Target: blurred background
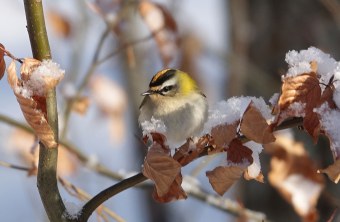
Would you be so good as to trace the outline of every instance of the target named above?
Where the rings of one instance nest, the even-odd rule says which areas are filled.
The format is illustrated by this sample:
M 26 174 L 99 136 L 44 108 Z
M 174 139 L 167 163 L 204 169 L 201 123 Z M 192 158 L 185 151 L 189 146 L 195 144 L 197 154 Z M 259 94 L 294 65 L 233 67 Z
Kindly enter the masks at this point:
M 299 50 L 314 46 L 333 56 L 336 60 L 340 60 L 340 2 L 336 0 L 288 0 L 284 1 L 216 0 L 204 1 L 184 0 L 170 0 L 149 1 L 156 4 L 144 4 L 142 8 L 138 1 L 120 0 L 61 0 L 57 1 L 43 1 L 52 57 L 65 71 L 65 78 L 58 87 L 58 103 L 61 140 L 71 143 L 84 155 L 82 159 L 62 148 L 60 153 L 59 174 L 64 180 L 85 191 L 91 196 L 118 181 L 92 170 L 99 162 L 123 178 L 140 171 L 147 150 L 140 141 L 141 133 L 137 123 L 138 108 L 142 98 L 139 94 L 146 90 L 151 77 L 159 70 L 168 67 L 184 70 L 195 78 L 207 96 L 210 105 L 233 96 L 262 96 L 267 102 L 274 93 L 280 92 L 281 77 L 287 69 L 285 54 L 290 50 Z M 106 202 L 106 206 L 126 221 L 168 222 L 173 221 L 245 221 L 243 217 L 236 217 L 191 196 L 186 200 L 163 204 L 156 203 L 152 198 L 152 189 L 133 188 L 123 192 Z M 36 178 L 34 170 L 28 173 L 6 167 L 0 167 L 0 209 L 1 221 L 48 221 L 42 206 L 36 186 Z M 18 104 L 4 77 L 0 83 L 0 139 L 0 162 L 35 168 L 37 157 L 36 142 L 33 136 L 6 123 L 9 119 L 25 123 Z M 265 183 L 240 179 L 224 197 L 234 200 L 245 208 L 263 213 L 272 221 L 300 221 L 301 219 L 290 204 L 283 199 L 267 180 L 270 158 L 269 154 L 261 153 L 261 162 Z M 0 16 L 0 41 L 8 51 L 20 58 L 32 56 L 26 25 L 23 1 L 15 0 L 1 0 L 0 5 L 2 12 Z M 225 160 L 219 156 L 210 161 L 203 157 L 183 168 L 183 175 L 190 175 L 207 193 L 214 194 L 204 173 Z M 339 188 L 326 178 L 325 187 L 318 201 L 319 221 L 327 221 L 339 206 Z M 327 140 L 321 137 L 316 147 L 301 131 L 296 130 L 294 135 L 297 140 L 304 141 L 306 149 L 318 168 L 324 168 L 332 162 Z M 77 207 L 83 203 L 79 193 L 71 195 L 65 184 L 59 186 L 64 199 Z M 91 217 L 91 221 L 104 220 L 99 211 Z M 73 102 L 72 98 L 79 94 L 80 98 Z M 6 65 L 11 61 L 6 58 Z

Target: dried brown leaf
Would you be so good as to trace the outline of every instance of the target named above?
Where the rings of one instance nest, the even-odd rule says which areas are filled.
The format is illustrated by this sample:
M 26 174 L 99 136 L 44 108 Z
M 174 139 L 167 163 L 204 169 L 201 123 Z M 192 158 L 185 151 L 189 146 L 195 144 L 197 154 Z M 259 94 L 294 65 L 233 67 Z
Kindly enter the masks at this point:
M 89 98 L 86 96 L 85 96 L 78 98 L 72 105 L 72 110 L 81 115 L 87 114 L 85 113 L 87 112 L 90 102 Z
M 274 123 L 272 124 L 272 128 L 279 124 L 286 119 L 290 117 L 303 117 L 308 120 L 304 121 L 304 126 L 308 133 L 313 137 L 314 141 L 316 141 L 319 133 L 320 124 L 313 111 L 319 104 L 321 97 L 321 89 L 319 85 L 319 81 L 315 72 L 311 72 L 309 73 L 305 73 L 297 76 L 291 77 L 287 77 L 283 80 L 282 91 L 278 103 L 278 107 L 274 108 L 279 112 Z M 293 105 L 296 104 L 300 104 L 301 107 L 304 103 L 304 107 L 299 110 L 297 110 Z
M 174 31 L 172 32 L 177 32 L 177 25 L 171 14 L 169 13 L 167 9 L 160 4 L 154 3 L 147 1 L 141 1 L 139 5 L 139 11 L 141 15 L 144 19 L 146 23 L 149 27 L 151 31 L 155 32 L 162 28 L 164 28 Z
M 246 168 L 239 166 L 230 166 L 226 167 L 221 166 L 214 168 L 214 170 L 206 172 L 206 175 L 209 179 L 209 181 L 213 188 L 218 194 L 222 196 L 233 184 L 236 181 L 241 177 Z
M 269 143 L 275 141 L 275 137 L 273 135 L 269 126 L 259 110 L 254 106 L 253 102 L 251 102 L 247 108 L 242 118 L 240 128 L 242 133 L 248 138 L 258 143 L 263 144 Z
M 235 138 L 237 134 L 237 130 L 239 123 L 239 121 L 236 121 L 235 123 L 229 124 L 218 125 L 212 128 L 211 133 L 212 138 L 213 136 L 214 142 L 217 147 L 216 146 L 217 151 L 221 151 L 228 146 L 231 141 Z
M 162 196 L 160 196 L 157 194 L 157 190 L 155 189 L 153 193 L 153 198 L 157 201 L 163 203 L 167 203 L 175 200 L 186 199 L 187 197 L 186 193 L 185 192 L 181 186 L 182 180 L 182 176 L 180 173 L 173 182 L 170 187 L 168 192 Z
M 97 75 L 92 78 L 90 82 L 91 96 L 98 107 L 105 115 L 110 115 L 114 114 L 121 118 L 122 118 L 126 111 L 127 105 L 127 96 L 124 90 L 117 83 L 106 77 L 102 75 Z
M 181 169 L 181 165 L 169 155 L 159 143 L 154 142 L 150 148 L 148 152 L 144 162 L 143 173 L 146 177 L 154 181 L 156 189 L 157 195 L 161 197 L 168 193 L 171 186 L 176 178 L 180 173 Z
M 5 72 L 6 66 L 4 58 L 4 51 L 1 49 L 4 49 L 4 47 L 0 42 L 0 81 L 3 77 Z
M 63 15 L 59 12 L 50 10 L 50 11 L 47 12 L 47 18 L 54 32 L 59 36 L 65 38 L 69 37 L 71 33 L 71 25 L 69 20 Z
M 251 177 L 248 172 L 248 171 L 247 169 L 244 173 L 244 175 L 243 175 L 246 180 L 252 180 L 254 179 L 259 182 L 264 183 L 264 176 L 261 171 L 256 178 Z
M 39 153 L 38 144 L 34 135 L 25 131 L 19 129 L 15 129 L 9 136 L 8 141 L 10 151 L 15 153 L 19 158 L 22 162 L 33 167 L 28 173 L 29 176 L 36 175 L 37 171 L 38 164 L 39 158 Z M 79 161 L 77 159 L 74 155 L 67 151 L 65 147 L 59 145 L 58 156 L 58 175 L 63 176 L 69 176 L 73 174 L 77 169 Z
M 22 65 L 20 69 L 21 77 L 22 80 L 24 81 L 28 81 L 30 79 L 32 72 L 33 72 L 41 65 L 41 61 L 37 60 L 33 58 L 25 58 Z
M 335 109 L 336 107 L 336 105 L 333 99 L 333 95 L 334 93 L 335 87 L 333 83 L 333 78 L 334 78 L 333 76 L 330 80 L 330 81 L 326 86 L 326 87 L 323 92 L 321 96 L 321 99 L 318 105 L 318 107 L 327 102 L 330 109 Z
M 13 90 L 22 111 L 25 118 L 28 123 L 34 130 L 36 134 L 45 146 L 49 148 L 53 148 L 57 147 L 57 143 L 55 141 L 54 134 L 46 119 L 46 115 L 45 110 L 40 110 L 47 106 L 39 99 L 36 101 L 30 97 L 26 97 L 21 94 L 20 89 L 21 80 L 19 80 L 16 74 L 16 69 L 15 64 L 13 61 L 9 66 L 7 70 L 8 76 L 8 81 Z M 45 101 L 44 99 L 41 100 Z
M 8 72 L 7 79 L 7 80 L 9 84 L 13 90 L 17 87 L 19 81 L 16 73 L 16 67 L 15 62 L 13 59 L 7 69 L 7 74 Z
M 160 4 L 154 3 L 147 1 L 141 1 L 139 5 L 139 11 L 146 24 L 154 35 L 154 38 L 157 44 L 160 51 L 161 56 L 165 66 L 167 66 L 173 58 L 175 52 L 177 48 L 177 25 L 171 14 Z
M 306 153 L 302 143 L 298 143 L 287 137 L 281 136 L 277 136 L 276 143 L 265 145 L 265 150 L 271 154 L 271 170 L 268 175 L 269 181 L 270 184 L 279 191 L 283 198 L 285 198 L 294 208 L 297 213 L 304 219 L 311 218 L 318 218 L 316 208 L 317 200 L 323 188 L 324 184 L 323 178 L 318 174 L 316 172 L 316 168 L 313 162 Z
M 333 182 L 337 184 L 339 182 L 340 178 L 340 159 L 337 159 L 333 164 L 324 169 L 322 169 L 318 170 L 318 173 L 323 173 L 327 174 L 327 175 Z
M 252 154 L 252 150 L 242 144 L 242 142 L 238 139 L 233 139 L 230 143 L 228 148 L 227 151 L 227 161 L 236 164 L 245 164 L 250 165 L 253 161 Z

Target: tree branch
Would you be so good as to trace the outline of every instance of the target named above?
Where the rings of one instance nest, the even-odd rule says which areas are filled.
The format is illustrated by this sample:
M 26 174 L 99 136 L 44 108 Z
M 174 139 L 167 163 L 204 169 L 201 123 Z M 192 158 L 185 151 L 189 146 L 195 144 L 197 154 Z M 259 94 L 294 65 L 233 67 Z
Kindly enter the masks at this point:
M 65 217 L 65 208 L 57 186 L 57 178 L 56 173 L 57 169 L 58 147 L 46 147 L 40 142 L 38 171 L 37 180 L 37 184 L 39 192 L 41 198 L 46 212 L 50 221 L 68 221 Z M 33 57 L 39 60 L 51 59 L 51 54 L 46 30 L 43 10 L 42 1 L 30 0 L 24 0 L 28 34 L 29 34 Z M 54 133 L 56 142 L 58 144 L 58 122 L 56 98 L 56 94 L 55 89 L 51 89 L 47 93 L 46 97 L 47 115 L 48 122 Z
M 83 206 L 82 213 L 79 219 L 80 222 L 86 221 L 96 208 L 100 206 L 104 202 L 115 195 L 146 180 L 148 179 L 141 173 L 139 173 L 116 184 L 102 191 L 95 196 L 88 202 Z M 283 122 L 282 124 L 273 130 L 276 131 L 294 127 L 302 124 L 302 118 L 294 118 Z M 240 207 L 241 206 L 236 207 L 235 203 L 231 201 L 234 204 L 225 205 L 223 209 L 233 214 L 239 215 L 245 212 L 245 209 Z M 212 205 L 219 205 L 215 203 L 220 201 L 217 199 L 211 199 L 213 196 L 206 194 L 200 190 L 197 192 L 191 192 L 196 198 L 201 200 L 208 201 L 209 195 L 211 200 L 214 200 Z M 248 210 L 248 216 L 255 220 L 262 221 L 264 220 L 263 215 L 261 216 L 257 215 L 260 213 L 253 212 Z M 244 136 L 240 136 L 240 140 L 244 143 L 248 142 L 250 140 Z M 200 157 L 208 155 L 208 152 L 201 152 L 204 154 L 199 156 Z

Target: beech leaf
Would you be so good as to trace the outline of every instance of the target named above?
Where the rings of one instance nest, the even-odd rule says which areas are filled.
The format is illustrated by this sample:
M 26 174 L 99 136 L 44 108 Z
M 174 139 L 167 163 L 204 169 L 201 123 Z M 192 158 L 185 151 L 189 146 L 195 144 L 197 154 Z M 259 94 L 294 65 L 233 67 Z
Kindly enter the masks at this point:
M 181 169 L 181 165 L 175 160 L 171 157 L 167 151 L 164 151 L 164 147 L 158 143 L 154 142 L 151 146 L 148 152 L 144 162 L 143 173 L 146 177 L 154 181 L 156 189 L 157 195 L 161 197 L 168 193 L 171 186 L 176 178 L 180 173 Z
M 305 73 L 292 77 L 288 77 L 284 78 L 282 88 L 282 92 L 279 99 L 277 107 L 274 108 L 274 110 L 279 111 L 275 121 L 272 125 L 272 128 L 279 124 L 286 119 L 290 117 L 303 117 L 306 119 L 303 124 L 304 127 L 307 131 L 313 138 L 314 142 L 316 142 L 319 132 L 320 124 L 318 118 L 312 110 L 318 106 L 321 99 L 321 89 L 319 85 L 319 81 L 315 72 L 311 72 L 309 73 Z
M 333 182 L 337 184 L 339 182 L 340 178 L 340 159 L 337 159 L 333 164 L 324 169 L 322 169 L 318 170 L 318 173 L 323 173 L 327 174 L 327 175 Z
M 46 106 L 44 98 L 36 97 L 30 97 L 24 94 L 23 95 L 21 84 L 22 80 L 19 80 L 16 74 L 16 69 L 14 60 L 12 61 L 7 70 L 8 76 L 8 80 L 9 84 L 13 90 L 22 111 L 25 118 L 28 123 L 34 130 L 36 134 L 43 144 L 48 148 L 53 148 L 57 147 L 57 142 L 56 144 L 54 134 L 48 123 L 46 117 Z
M 214 169 L 214 170 L 205 172 L 207 177 L 208 177 L 209 181 L 213 188 L 218 194 L 222 196 L 233 184 L 236 181 L 241 177 L 246 168 L 239 166 L 219 166 Z
M 4 58 L 4 50 L 3 52 L 4 47 L 0 42 L 0 81 L 3 78 L 6 67 L 5 61 Z
M 139 11 L 146 24 L 151 31 L 159 49 L 162 60 L 165 66 L 167 66 L 174 56 L 177 48 L 177 25 L 171 14 L 160 4 L 154 3 L 147 1 L 141 1 L 139 5 Z
M 230 142 L 236 137 L 238 125 L 239 125 L 239 121 L 237 121 L 231 124 L 224 124 L 218 125 L 212 128 L 211 133 L 211 135 L 214 139 L 215 144 L 217 147 L 217 151 L 221 151 L 222 150 L 229 145 Z
M 314 221 L 318 217 L 316 207 L 317 201 L 324 186 L 324 182 L 322 177 L 316 173 L 316 168 L 313 162 L 309 157 L 302 143 L 296 142 L 286 136 L 277 136 L 277 139 L 275 143 L 265 145 L 265 150 L 271 154 L 271 169 L 268 175 L 269 183 L 278 190 L 282 197 L 293 206 L 296 212 L 307 221 Z M 311 218 L 315 218 L 312 220 L 307 220 Z
M 159 196 L 157 192 L 157 188 L 153 193 L 153 198 L 157 201 L 163 203 L 165 203 L 170 202 L 175 200 L 186 199 L 187 197 L 186 193 L 185 192 L 181 186 L 182 180 L 182 175 L 179 173 L 176 178 L 171 185 L 167 193 L 162 196 Z
M 242 142 L 238 139 L 233 139 L 229 145 L 229 147 L 227 150 L 227 161 L 236 164 L 245 164 L 250 165 L 253 161 L 252 154 L 252 150 L 242 144 Z
M 254 106 L 253 102 L 251 102 L 247 108 L 242 118 L 240 128 L 242 133 L 248 138 L 258 143 L 263 144 L 269 143 L 275 141 L 275 137 L 273 135 L 269 126 L 259 110 Z

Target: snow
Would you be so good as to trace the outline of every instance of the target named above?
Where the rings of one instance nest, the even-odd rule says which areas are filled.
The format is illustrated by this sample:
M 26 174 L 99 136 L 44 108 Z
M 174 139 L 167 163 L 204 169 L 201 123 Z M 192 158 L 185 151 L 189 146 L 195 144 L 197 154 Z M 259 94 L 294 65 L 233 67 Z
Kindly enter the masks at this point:
M 289 67 L 287 74 L 282 78 L 292 77 L 300 74 L 307 73 L 312 71 L 311 62 L 314 61 L 317 63 L 316 73 L 318 74 L 321 89 L 324 90 L 326 85 L 328 84 L 332 76 L 335 76 L 333 81 L 335 88 L 333 98 L 339 108 L 340 102 L 340 63 L 330 56 L 330 55 L 323 52 L 319 49 L 314 47 L 311 47 L 306 50 L 302 50 L 298 52 L 294 50 L 290 51 L 286 54 L 286 62 L 288 63 Z
M 248 167 L 248 173 L 250 177 L 255 178 L 260 174 L 261 170 L 261 166 L 259 156 L 260 153 L 262 152 L 263 148 L 261 144 L 252 141 L 248 142 L 244 145 L 251 149 L 253 153 L 252 152 L 253 163 L 249 166 Z
M 166 127 L 163 121 L 156 119 L 153 117 L 152 116 L 151 121 L 145 121 L 141 123 L 141 126 L 143 130 L 143 136 L 148 135 L 151 133 L 155 132 L 164 134 L 166 131 Z
M 304 215 L 308 214 L 310 210 L 311 204 L 319 194 L 321 192 L 322 186 L 319 184 L 315 182 L 310 180 L 302 175 L 296 174 L 292 174 L 283 181 L 282 186 L 285 190 L 292 194 L 292 202 L 295 207 L 300 212 Z
M 291 110 L 289 111 L 294 112 L 294 116 L 299 117 L 304 117 L 305 115 L 305 110 L 306 104 L 304 103 L 298 102 L 294 102 L 289 105 L 288 110 Z
M 183 189 L 187 192 L 200 192 L 200 181 L 195 177 L 188 175 L 184 175 L 182 185 Z
M 291 77 L 300 74 L 312 71 L 310 64 L 313 61 L 317 62 L 317 73 L 328 78 L 327 79 L 328 81 L 331 76 L 333 71 L 336 67 L 337 63 L 330 55 L 323 52 L 319 49 L 314 47 L 310 47 L 306 50 L 302 50 L 298 52 L 294 50 L 288 52 L 286 55 L 285 61 L 288 63 L 289 67 L 286 77 Z
M 66 209 L 66 213 L 65 211 L 64 216 L 65 218 L 73 220 L 73 219 L 77 219 L 80 214 L 81 214 L 82 206 L 83 205 L 78 205 L 72 202 L 66 201 L 64 201 L 64 202 Z
M 272 119 L 271 111 L 268 106 L 262 98 L 250 97 L 241 97 L 233 97 L 225 101 L 220 101 L 209 110 L 208 120 L 205 124 L 202 134 L 210 133 L 211 129 L 216 126 L 222 124 L 231 124 L 238 120 L 240 120 L 251 101 L 254 105 L 261 113 L 265 119 Z
M 329 136 L 330 140 L 330 144 L 334 159 L 338 158 L 340 154 L 340 127 L 339 129 L 340 123 L 340 112 L 338 109 L 334 110 L 330 110 L 327 103 L 325 103 L 319 108 L 314 110 L 314 112 L 318 113 L 320 116 L 320 121 L 323 128 L 326 133 Z
M 276 105 L 279 99 L 280 94 L 278 93 L 274 93 L 270 99 L 269 98 L 269 102 L 272 106 Z
M 60 69 L 58 64 L 54 62 L 51 60 L 43 60 L 40 66 L 37 67 L 32 73 L 29 78 L 24 84 L 23 88 L 29 89 L 27 90 L 29 91 L 33 91 L 34 95 L 43 96 L 45 95 L 46 86 L 50 85 L 51 84 L 54 86 L 63 78 L 65 71 Z

